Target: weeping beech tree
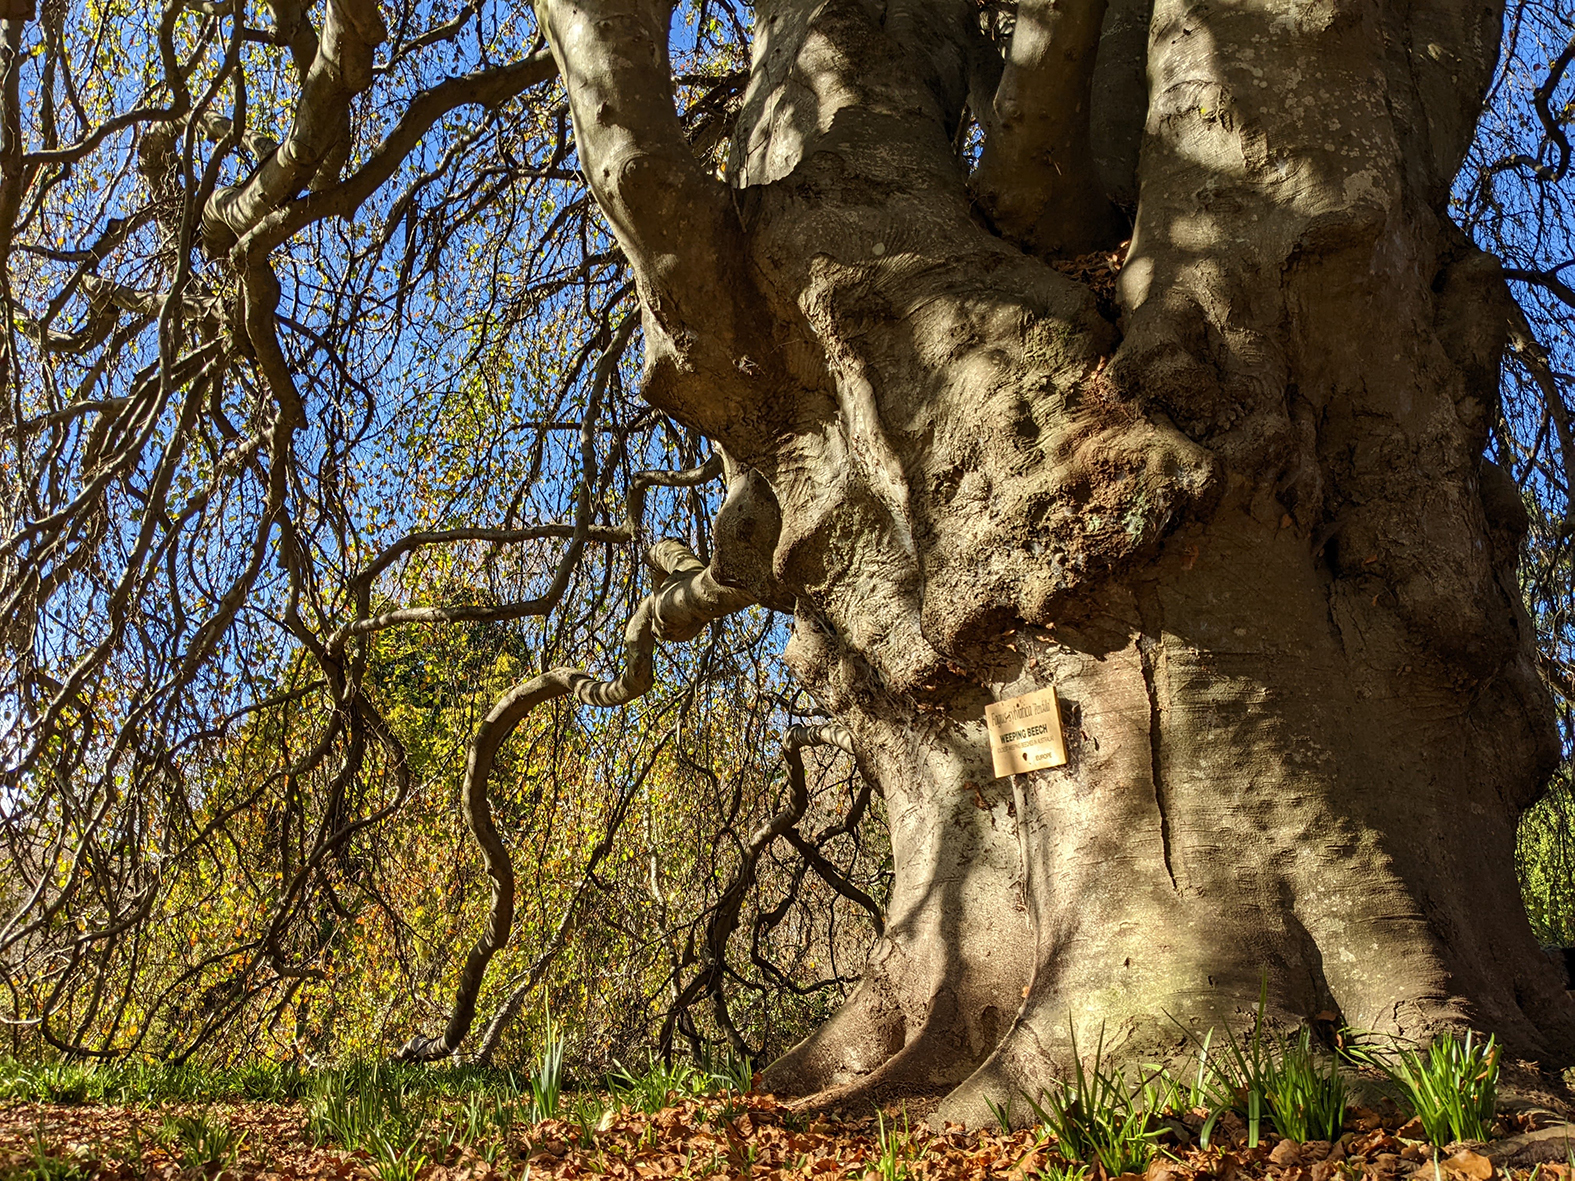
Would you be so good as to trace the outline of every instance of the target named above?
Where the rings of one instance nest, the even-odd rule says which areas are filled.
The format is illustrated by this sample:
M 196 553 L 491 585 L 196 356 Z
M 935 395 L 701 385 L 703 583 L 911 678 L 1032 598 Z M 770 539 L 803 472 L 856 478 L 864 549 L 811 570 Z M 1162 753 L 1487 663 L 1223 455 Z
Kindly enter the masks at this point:
M 666 5 L 635 0 L 542 0 L 538 15 L 566 86 L 585 178 L 632 265 L 645 319 L 645 397 L 715 441 L 771 489 L 769 540 L 735 584 L 761 601 L 794 603 L 788 666 L 848 731 L 861 766 L 888 798 L 896 873 L 890 923 L 858 990 L 830 1021 L 767 1072 L 782 1089 L 957 1085 L 944 1109 L 977 1116 L 983 1098 L 1038 1087 L 1065 1059 L 1073 1031 L 1149 1050 L 1174 1030 L 1232 1023 L 1265 977 L 1271 1013 L 1294 1021 L 1329 1009 L 1353 1024 L 1414 1037 L 1462 1023 L 1493 1029 L 1521 1055 L 1563 1062 L 1575 1054 L 1575 1006 L 1531 936 L 1510 870 L 1516 821 L 1558 761 L 1558 740 L 1514 572 L 1525 516 L 1513 483 L 1483 456 L 1510 315 L 1499 263 L 1473 246 L 1442 213 L 1495 63 L 1501 12 L 1478 4 L 1315 6 L 1154 4 L 1144 59 L 1149 98 L 1117 118 L 1141 123 L 1136 212 L 1112 316 L 1054 260 L 1116 245 L 1122 231 L 1096 167 L 1090 113 L 1102 90 L 1099 3 L 1021 4 L 996 53 L 971 3 L 763 0 L 725 179 L 697 163 L 671 105 Z M 1069 720 L 1070 763 L 1002 780 L 992 776 L 984 704 L 1052 685 Z M 970 109 L 983 140 L 971 176 L 956 150 Z
M 1098 1037 L 1120 1055 L 1163 1053 L 1189 1031 L 1244 1025 L 1264 988 L 1273 1020 L 1330 1019 L 1416 1039 L 1461 1026 L 1493 1031 L 1513 1054 L 1557 1067 L 1575 1062 L 1575 1003 L 1527 925 L 1513 873 L 1516 825 L 1561 759 L 1553 696 L 1562 642 L 1543 661 L 1516 571 L 1533 506 L 1563 505 L 1564 380 L 1509 291 L 1504 271 L 1447 213 L 1500 53 L 1504 7 L 1474 0 L 1153 0 L 770 0 L 677 23 L 666 0 L 548 0 L 486 26 L 477 9 L 382 11 L 370 0 L 330 0 L 321 12 L 296 4 L 167 6 L 145 104 L 67 136 L 19 146 L 14 81 L 0 213 L 28 228 L 26 193 L 130 127 L 163 265 L 151 295 L 94 276 L 129 231 L 115 221 L 87 248 L 34 248 L 82 271 L 44 313 L 14 314 L 7 377 L 16 386 L 26 350 L 100 349 L 118 333 L 152 333 L 160 352 L 135 385 L 13 412 L 22 458 L 9 477 L 26 495 L 7 550 L 12 601 L 39 614 L 18 642 L 17 776 L 67 760 L 94 774 L 125 752 L 82 756 L 60 746 L 85 717 L 84 687 L 125 645 L 126 588 L 179 583 L 162 447 L 220 420 L 223 388 L 246 403 L 221 459 L 255 475 L 248 548 L 166 675 L 135 678 L 126 748 L 177 728 L 168 685 L 191 684 L 251 602 L 264 600 L 328 685 L 340 779 L 354 781 L 373 747 L 397 772 L 401 750 L 361 685 L 366 637 L 401 625 L 547 616 L 597 546 L 640 545 L 654 580 L 599 670 L 544 665 L 497 700 L 470 742 L 460 803 L 491 879 L 491 906 L 444 1029 L 412 1038 L 405 1056 L 436 1059 L 474 1045 L 478 993 L 512 929 L 515 872 L 488 798 L 494 764 L 521 720 L 557 697 L 616 707 L 650 688 L 654 654 L 758 607 L 792 618 L 783 661 L 819 711 L 789 736 L 789 790 L 748 839 L 674 990 L 678 1009 L 711 997 L 734 1044 L 723 996 L 728 942 L 766 850 L 790 844 L 806 855 L 804 747 L 843 749 L 884 803 L 895 876 L 886 899 L 864 897 L 880 931 L 860 982 L 828 1021 L 768 1067 L 766 1086 L 805 1095 L 942 1092 L 944 1114 L 979 1119 L 986 1099 L 1037 1089 Z M 559 482 L 564 519 L 534 526 L 453 519 L 480 501 L 453 498 L 437 526 L 368 548 L 344 540 L 371 527 L 338 508 L 311 518 L 341 557 L 314 563 L 301 507 L 345 485 L 301 456 L 343 427 L 315 418 L 314 348 L 370 408 L 376 391 L 316 316 L 349 338 L 417 314 L 400 299 L 336 309 L 300 297 L 302 242 L 329 218 L 370 225 L 374 246 L 337 245 L 347 259 L 383 259 L 409 284 L 465 216 L 528 238 L 473 194 L 545 178 L 561 186 L 553 235 L 581 234 L 574 281 L 596 274 L 601 330 L 585 353 L 578 481 Z M 386 572 L 418 550 L 473 542 L 559 546 L 527 596 L 501 606 L 380 604 Z M 596 416 L 638 326 L 641 412 L 614 445 L 660 421 L 685 441 L 687 465 L 612 480 Z M 1065 725 L 1066 765 L 996 777 L 985 706 L 1052 687 Z M 1481 175 L 1554 185 L 1568 170 L 1567 49 L 1553 45 L 1528 108 L 1544 116 L 1528 150 L 1489 152 Z M 108 613 L 110 632 L 63 671 L 38 655 L 57 640 L 45 608 L 118 537 L 127 580 L 70 600 Z M 727 495 L 710 526 L 652 546 L 644 490 L 694 487 L 721 476 Z M 284 139 L 259 141 L 246 116 L 248 62 L 287 51 L 295 71 Z M 379 99 L 381 79 L 475 29 L 460 73 Z M 114 480 L 139 482 L 143 539 L 106 509 Z M 14 931 L 65 892 L 39 874 Z M 441 133 L 446 112 L 479 104 L 486 130 Z M 208 32 L 200 70 L 177 35 L 188 16 Z M 1514 276 L 1563 301 L 1558 267 Z M 1515 410 L 1500 395 L 1506 357 L 1524 377 Z M 341 797 L 322 832 L 362 821 Z M 6 22 L 14 79 L 25 18 Z M 85 318 L 73 334 L 48 323 L 72 306 Z M 516 151 L 500 112 L 533 129 Z M 466 273 L 506 287 L 508 265 Z

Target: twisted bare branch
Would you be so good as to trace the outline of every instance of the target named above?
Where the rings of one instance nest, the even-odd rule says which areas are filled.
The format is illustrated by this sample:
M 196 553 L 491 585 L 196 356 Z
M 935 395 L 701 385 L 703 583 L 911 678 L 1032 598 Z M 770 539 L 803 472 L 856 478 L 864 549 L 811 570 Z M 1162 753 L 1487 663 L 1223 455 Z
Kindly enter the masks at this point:
M 720 583 L 710 563 L 701 562 L 684 542 L 668 539 L 653 545 L 647 558 L 663 579 L 657 589 L 641 601 L 624 631 L 624 667 L 616 678 L 601 681 L 580 669 L 559 667 L 521 682 L 499 699 L 477 728 L 467 759 L 460 806 L 490 878 L 490 905 L 482 933 L 466 957 L 448 1024 L 441 1036 L 415 1037 L 398 1052 L 400 1060 L 427 1061 L 449 1056 L 461 1046 L 474 1021 L 477 998 L 490 960 L 506 943 L 513 922 L 515 883 L 511 857 L 494 823 L 486 786 L 501 746 L 530 712 L 550 700 L 572 694 L 580 703 L 605 708 L 625 705 L 646 693 L 652 686 L 652 661 L 656 640 L 687 640 L 698 634 L 707 624 L 755 604 L 747 592 Z M 739 479 L 734 486 L 735 495 L 743 496 L 748 483 Z M 693 477 L 692 472 L 673 476 L 673 482 Z

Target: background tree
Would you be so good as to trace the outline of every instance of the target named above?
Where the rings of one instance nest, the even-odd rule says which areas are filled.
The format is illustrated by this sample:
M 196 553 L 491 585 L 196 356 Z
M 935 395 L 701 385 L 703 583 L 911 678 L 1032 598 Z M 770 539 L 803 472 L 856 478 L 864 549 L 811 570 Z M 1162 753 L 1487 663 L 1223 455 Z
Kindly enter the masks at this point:
M 523 799 L 608 799 L 571 822 L 592 837 L 572 881 L 597 889 L 672 716 L 672 791 L 689 793 L 734 841 L 684 924 L 656 921 L 669 957 L 665 1035 L 755 1050 L 731 1009 L 752 984 L 816 986 L 775 966 L 768 944 L 816 876 L 826 906 L 879 934 L 861 982 L 829 1022 L 772 1066 L 767 1082 L 788 1089 L 954 1088 L 946 1111 L 977 1116 L 982 1097 L 1035 1086 L 1102 1023 L 1131 1052 L 1241 1017 L 1265 978 L 1276 1019 L 1324 1013 L 1409 1037 L 1472 1023 L 1550 1065 L 1575 1060 L 1575 1010 L 1519 907 L 1512 866 L 1516 826 L 1561 755 L 1548 688 L 1567 676 L 1567 338 L 1548 333 L 1567 288 L 1568 14 L 1553 4 L 1502 10 L 1450 3 L 1234 6 L 769 0 L 750 10 L 629 0 L 544 0 L 539 8 L 325 3 L 45 6 L 6 14 L 0 185 L 8 440 L 6 838 L 23 883 L 1 940 L 16 1009 L 51 1046 L 114 1055 L 154 1028 L 184 1054 L 244 1010 L 286 1014 L 368 912 L 409 921 L 385 896 L 378 835 L 440 811 L 430 791 L 453 783 L 491 887 L 444 1029 L 409 1041 L 408 1056 L 441 1057 L 469 1043 L 480 1005 L 506 1018 L 537 978 L 530 959 L 488 984 L 521 907 L 504 783 L 523 769 Z M 150 925 L 202 859 L 275 874 L 231 939 L 200 928 L 179 986 L 148 1002 Z M 983 705 L 1053 684 L 1068 724 L 1068 767 L 994 779 Z M 568 700 L 620 706 L 656 688 L 657 702 L 605 787 L 563 772 Z M 508 655 L 444 702 L 425 697 L 418 648 L 448 629 Z M 407 718 L 422 703 L 448 735 L 480 712 L 462 769 L 421 746 Z M 532 918 L 535 958 L 549 964 L 583 897 L 572 883 Z M 846 818 L 813 820 L 838 781 L 803 770 L 816 744 L 855 760 Z M 758 667 L 772 612 L 792 616 L 787 682 Z M 1515 573 L 1531 510 L 1530 618 Z M 880 883 L 874 824 L 888 829 L 893 880 Z M 637 331 L 645 358 L 637 393 L 625 363 Z M 728 955 L 751 930 L 751 982 Z M 1487 93 L 1498 119 L 1472 138 Z

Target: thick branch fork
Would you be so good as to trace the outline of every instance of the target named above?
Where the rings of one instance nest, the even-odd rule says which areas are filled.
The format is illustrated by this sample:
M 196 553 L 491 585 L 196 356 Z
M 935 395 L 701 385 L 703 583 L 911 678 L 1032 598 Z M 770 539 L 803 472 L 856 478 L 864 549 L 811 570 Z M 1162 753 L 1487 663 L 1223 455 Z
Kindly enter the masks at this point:
M 977 197 L 1001 234 L 1041 258 L 1074 255 L 1115 244 L 1121 217 L 1106 196 L 1094 165 L 1090 132 L 1091 88 L 1106 0 L 1022 0 L 1002 73 L 990 107 L 978 113 L 987 133 L 978 168 L 971 181 Z
M 644 310 L 648 400 L 732 447 L 745 439 L 742 426 L 759 439 L 760 377 L 774 369 L 769 317 L 749 275 L 744 234 L 726 184 L 699 165 L 674 109 L 667 41 L 671 7 L 659 0 L 538 0 L 537 13 L 567 89 L 578 150 L 587 182 L 630 262 Z
M 325 25 L 305 75 L 291 131 L 245 183 L 216 191 L 204 212 L 205 230 L 211 237 L 242 236 L 283 203 L 310 185 L 320 188 L 334 182 L 350 148 L 350 100 L 371 85 L 373 52 L 388 36 L 376 0 L 329 0 Z

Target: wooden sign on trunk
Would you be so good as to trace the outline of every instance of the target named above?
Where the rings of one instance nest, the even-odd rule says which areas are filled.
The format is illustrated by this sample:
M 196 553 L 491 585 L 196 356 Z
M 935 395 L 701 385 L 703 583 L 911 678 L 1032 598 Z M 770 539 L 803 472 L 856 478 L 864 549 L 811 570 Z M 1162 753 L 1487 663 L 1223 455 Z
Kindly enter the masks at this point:
M 1064 765 L 1068 761 L 1055 689 L 1050 687 L 986 706 L 985 712 L 996 776 L 1002 777 L 1017 773 Z

